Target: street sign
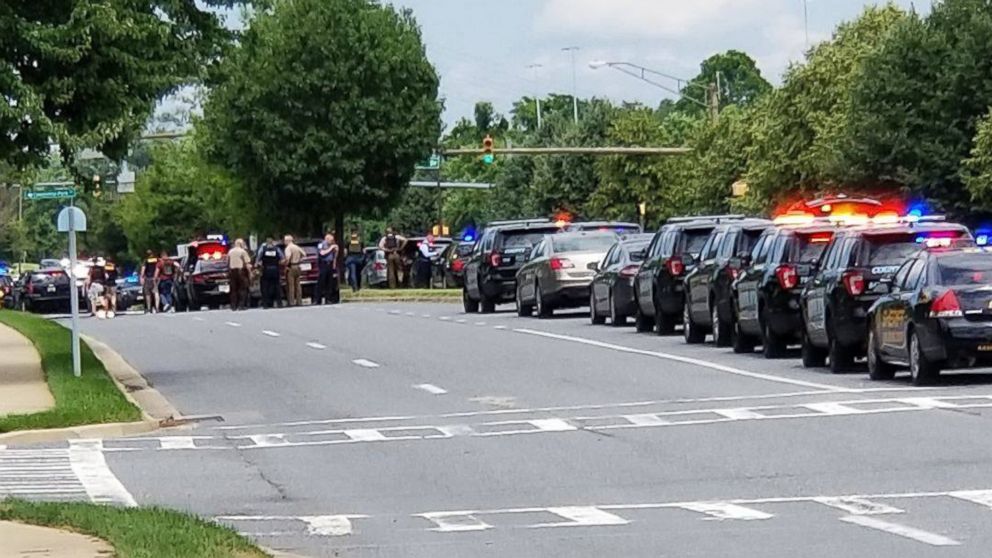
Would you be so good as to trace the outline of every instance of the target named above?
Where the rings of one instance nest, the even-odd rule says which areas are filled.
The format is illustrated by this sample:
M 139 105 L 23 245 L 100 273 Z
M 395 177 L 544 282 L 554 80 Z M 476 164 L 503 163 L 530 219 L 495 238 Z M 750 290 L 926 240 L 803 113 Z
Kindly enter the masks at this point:
M 70 206 L 62 209 L 58 215 L 57 220 L 57 226 L 58 232 L 87 232 L 87 219 L 85 214 L 78 207 Z M 70 217 L 70 212 L 73 215 Z
M 425 160 L 416 166 L 416 170 L 435 170 L 439 169 L 442 161 L 440 154 L 435 153 Z
M 65 199 L 71 199 L 76 196 L 76 192 L 75 188 L 57 188 L 57 189 L 37 191 L 24 191 L 25 198 L 29 200 L 42 200 Z

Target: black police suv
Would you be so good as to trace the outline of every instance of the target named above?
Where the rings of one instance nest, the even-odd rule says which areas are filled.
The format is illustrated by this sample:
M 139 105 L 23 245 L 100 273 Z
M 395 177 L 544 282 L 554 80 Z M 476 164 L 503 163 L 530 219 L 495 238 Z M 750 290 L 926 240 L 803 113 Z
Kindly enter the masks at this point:
M 802 320 L 800 310 L 800 295 L 802 288 L 813 274 L 825 248 L 832 238 L 836 227 L 828 222 L 810 223 L 805 225 L 779 226 L 768 230 L 760 237 L 751 254 L 749 265 L 743 268 L 733 286 L 734 321 L 732 333 L 732 345 L 736 353 L 749 353 L 760 343 L 766 358 L 778 358 L 784 355 L 787 345 L 800 342 Z
M 655 235 L 646 251 L 645 259 L 634 280 L 635 305 L 635 323 L 637 331 L 646 332 L 656 328 L 658 335 L 671 334 L 677 324 L 682 322 L 684 299 L 684 276 L 691 270 L 711 232 L 719 223 L 744 219 L 742 215 L 722 215 L 672 218 L 668 220 Z
M 477 241 L 472 252 L 465 261 L 464 270 L 463 307 L 466 314 L 481 311 L 489 314 L 495 310 L 496 305 L 514 301 L 516 294 L 516 274 L 534 245 L 543 239 L 545 235 L 560 232 L 560 227 L 546 219 L 506 221 L 490 223 Z
M 633 280 L 644 258 L 645 250 L 653 237 L 649 234 L 633 234 L 621 238 L 607 253 L 601 262 L 589 265 L 597 272 L 590 287 L 590 316 L 592 324 L 603 324 L 608 316 L 612 326 L 618 327 L 626 324 L 627 317 L 635 313 L 635 303 L 633 287 Z
M 992 252 L 982 248 L 953 250 L 925 250 L 904 263 L 892 278 L 883 281 L 888 291 L 868 311 L 868 369 L 871 380 L 892 379 L 898 367 L 908 367 L 914 385 L 924 385 L 932 382 L 944 367 L 963 367 L 992 363 Z
M 857 226 L 838 230 L 824 252 L 818 270 L 803 290 L 800 304 L 803 318 L 802 359 L 805 367 L 823 366 L 829 356 L 830 370 L 835 373 L 842 372 L 851 365 L 854 358 L 865 355 L 868 308 L 887 290 L 881 280 L 895 273 L 906 259 L 930 243 L 953 243 L 972 240 L 971 234 L 964 225 L 927 221 L 882 225 Z
M 741 269 L 745 267 L 758 240 L 766 230 L 773 228 L 773 222 L 763 219 L 741 219 L 718 224 L 712 231 L 700 253 L 697 266 L 684 277 L 686 300 L 683 313 L 684 337 L 687 343 L 702 343 L 708 331 L 712 333 L 716 347 L 730 346 L 733 321 L 732 286 Z

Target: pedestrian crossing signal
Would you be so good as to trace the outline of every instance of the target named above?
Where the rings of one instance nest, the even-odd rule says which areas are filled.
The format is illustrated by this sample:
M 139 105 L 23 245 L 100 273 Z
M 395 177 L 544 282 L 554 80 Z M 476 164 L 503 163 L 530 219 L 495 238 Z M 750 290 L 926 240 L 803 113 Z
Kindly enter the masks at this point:
M 495 159 L 493 151 L 494 145 L 494 140 L 490 135 L 486 135 L 483 141 L 483 162 L 488 165 L 493 163 Z

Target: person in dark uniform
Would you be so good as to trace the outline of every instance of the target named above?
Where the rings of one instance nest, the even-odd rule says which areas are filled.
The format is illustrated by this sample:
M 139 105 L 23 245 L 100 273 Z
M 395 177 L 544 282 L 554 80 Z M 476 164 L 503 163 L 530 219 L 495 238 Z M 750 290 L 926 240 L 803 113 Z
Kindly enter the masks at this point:
M 109 309 L 113 314 L 116 314 L 117 308 L 117 281 L 119 277 L 119 270 L 115 263 L 109 256 L 105 258 L 104 266 L 105 274 L 105 285 L 104 296 L 106 297 Z
M 155 274 L 157 267 L 158 259 L 152 250 L 147 250 L 139 275 L 144 300 L 145 312 L 158 312 L 159 308 L 159 298 L 157 286 L 155 280 Z
M 256 257 L 256 266 L 260 272 L 260 286 L 262 306 L 266 308 L 272 308 L 274 304 L 282 305 L 280 293 L 280 263 L 284 258 L 283 252 L 276 244 L 274 238 L 270 237 L 266 241 L 258 250 Z
M 347 247 L 347 256 L 345 262 L 348 275 L 348 281 L 354 293 L 361 289 L 361 270 L 364 263 L 364 252 L 361 238 L 357 230 L 352 229 Z
M 399 274 L 402 267 L 402 259 L 400 254 L 407 241 L 406 238 L 396 234 L 392 227 L 388 227 L 385 234 L 379 242 L 379 249 L 386 253 L 387 265 L 387 270 L 388 284 L 390 289 L 396 289 L 400 281 Z
M 434 243 L 435 240 L 433 235 L 429 234 L 418 246 L 418 252 L 416 257 L 415 270 L 416 287 L 421 288 L 426 288 L 430 286 L 432 270 L 432 262 L 436 254 Z
M 106 278 L 105 261 L 101 258 L 94 257 L 90 262 L 90 266 L 88 275 L 85 286 L 91 316 L 105 317 L 104 299 L 106 287 Z
M 318 247 L 318 261 L 319 273 L 318 282 L 313 303 L 318 306 L 323 303 L 332 304 L 339 302 L 339 291 L 337 279 L 337 258 L 339 249 L 332 234 L 328 233 Z

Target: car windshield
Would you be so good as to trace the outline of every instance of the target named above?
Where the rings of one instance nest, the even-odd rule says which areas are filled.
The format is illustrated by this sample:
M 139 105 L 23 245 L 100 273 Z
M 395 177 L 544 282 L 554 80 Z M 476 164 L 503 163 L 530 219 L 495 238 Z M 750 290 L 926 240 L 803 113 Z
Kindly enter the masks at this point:
M 612 235 L 599 235 L 577 236 L 566 235 L 562 236 L 553 237 L 553 245 L 555 253 L 594 251 L 608 251 L 616 242 L 616 237 Z
M 940 283 L 944 285 L 966 286 L 973 285 L 985 285 L 992 284 L 992 254 L 973 254 L 943 258 L 939 260 L 938 269 L 939 267 Z
M 555 229 L 541 229 L 537 230 L 529 229 L 528 230 L 508 231 L 501 232 L 502 242 L 501 249 L 531 248 L 543 239 L 545 235 L 558 231 Z
M 630 257 L 630 260 L 634 262 L 640 262 L 644 260 L 644 251 L 650 243 L 650 241 L 646 241 L 624 245 Z
M 868 266 L 891 266 L 900 265 L 911 255 L 921 250 L 922 246 L 916 240 L 917 234 L 894 234 L 896 235 L 874 236 L 868 237 Z
M 460 244 L 454 249 L 458 257 L 463 257 L 471 254 L 474 246 L 474 244 Z
M 698 256 L 707 240 L 712 229 L 694 229 L 685 231 L 685 247 L 684 252 L 694 256 Z

